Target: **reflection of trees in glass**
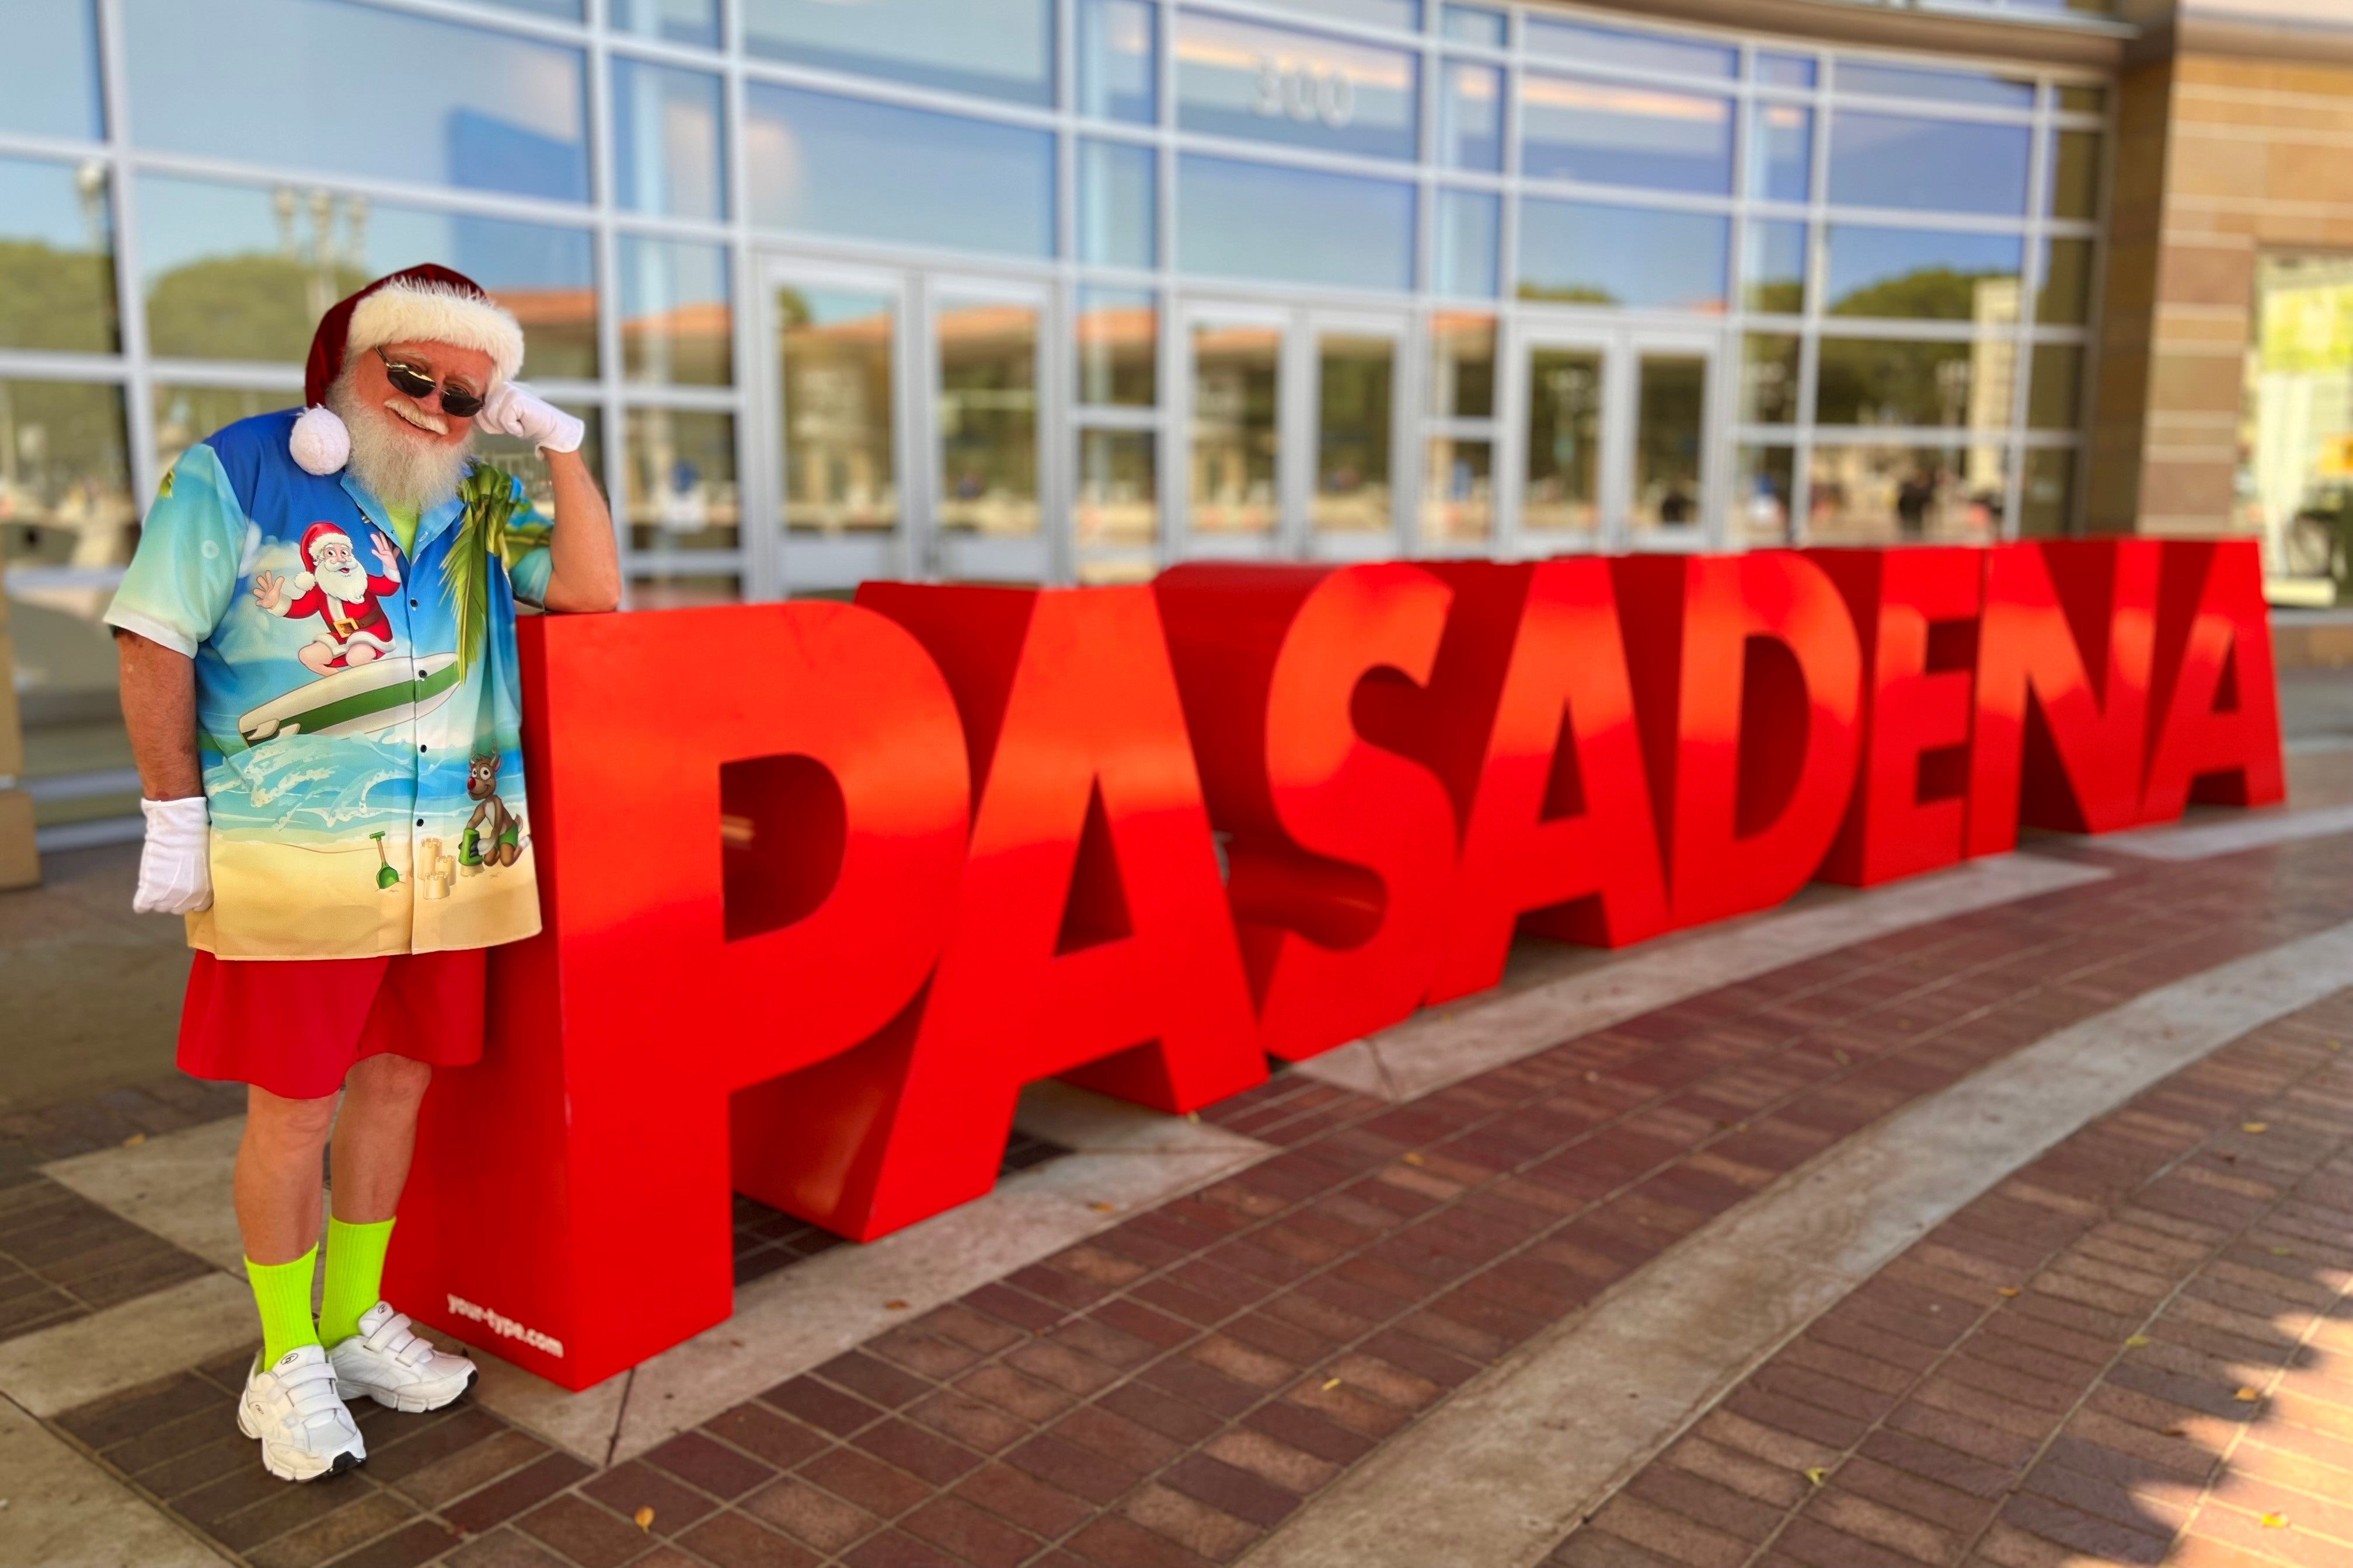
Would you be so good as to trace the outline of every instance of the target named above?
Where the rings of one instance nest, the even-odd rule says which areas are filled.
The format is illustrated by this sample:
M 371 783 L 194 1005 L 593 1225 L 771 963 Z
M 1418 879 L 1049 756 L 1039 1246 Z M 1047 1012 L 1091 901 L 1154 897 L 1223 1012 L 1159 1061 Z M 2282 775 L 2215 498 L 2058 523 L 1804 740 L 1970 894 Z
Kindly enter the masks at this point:
M 1962 272 L 1947 267 L 1927 268 L 1883 279 L 1850 291 L 1831 303 L 1830 313 L 1845 316 L 1912 320 L 1970 320 L 1976 317 L 1979 288 L 1984 284 L 1997 282 L 2015 286 L 2018 277 L 2014 270 Z
M 23 350 L 113 353 L 118 347 L 111 254 L 106 251 L 59 250 L 44 242 L 0 240 L 0 346 Z
M 161 275 L 149 289 L 147 304 L 151 350 L 157 356 L 299 363 L 306 357 L 316 321 L 328 305 L 371 280 L 364 268 L 341 262 L 323 268 L 295 258 L 250 253 L 196 260 Z
M 781 415 L 786 475 L 785 520 L 796 531 L 888 530 L 898 519 L 893 444 L 892 358 L 895 330 L 892 304 L 888 295 L 827 290 L 816 300 L 797 289 L 776 291 L 783 397 Z
M 1935 426 L 1960 426 L 1968 418 L 1973 346 L 1966 342 L 1918 342 L 1824 338 L 1820 345 L 1817 373 L 1816 419 L 1829 425 Z
M 1588 285 L 1569 285 L 1549 286 L 1524 280 L 1518 287 L 1518 296 L 1525 300 L 1551 302 L 1597 304 L 1615 304 L 1620 301 L 1609 290 Z
M 131 501 L 121 391 L 114 385 L 30 380 L 0 380 L 0 523 L 7 556 L 83 565 L 113 564 L 127 560 L 135 514 Z

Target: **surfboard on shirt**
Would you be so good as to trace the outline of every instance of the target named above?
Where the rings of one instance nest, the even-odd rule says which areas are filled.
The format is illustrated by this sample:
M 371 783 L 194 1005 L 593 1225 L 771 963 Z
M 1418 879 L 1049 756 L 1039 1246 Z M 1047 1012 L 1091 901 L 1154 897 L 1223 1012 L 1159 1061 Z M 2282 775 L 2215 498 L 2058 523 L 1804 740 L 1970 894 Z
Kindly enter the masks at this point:
M 336 737 L 364 734 L 427 715 L 449 699 L 459 682 L 456 654 L 448 651 L 413 658 L 403 656 L 384 657 L 357 667 L 334 671 L 246 712 L 238 721 L 239 737 L 248 747 L 295 731 Z

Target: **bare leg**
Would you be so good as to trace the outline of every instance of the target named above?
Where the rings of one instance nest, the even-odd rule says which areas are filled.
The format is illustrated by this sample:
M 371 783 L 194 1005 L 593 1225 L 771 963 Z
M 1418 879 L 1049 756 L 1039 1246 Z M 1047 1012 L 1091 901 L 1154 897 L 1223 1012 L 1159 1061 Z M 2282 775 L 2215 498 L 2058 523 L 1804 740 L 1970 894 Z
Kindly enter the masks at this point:
M 354 642 L 346 651 L 344 656 L 346 666 L 350 668 L 357 668 L 380 657 L 379 650 L 372 645 L 362 642 Z
M 430 1065 L 389 1053 L 365 1057 L 347 1074 L 343 1109 L 335 1126 L 332 1151 L 332 1201 L 335 1218 L 348 1224 L 369 1224 L 393 1219 L 412 1159 L 417 1111 L 431 1078 Z
M 280 1265 L 299 1259 L 315 1245 L 320 1232 L 321 1156 L 334 1116 L 335 1097 L 292 1100 L 250 1085 L 247 1122 L 237 1157 L 234 1176 L 235 1205 L 246 1258 L 259 1265 Z
M 298 653 L 299 659 L 306 667 L 322 675 L 329 672 L 333 659 L 337 657 L 334 649 L 324 641 L 314 641 L 304 646 Z

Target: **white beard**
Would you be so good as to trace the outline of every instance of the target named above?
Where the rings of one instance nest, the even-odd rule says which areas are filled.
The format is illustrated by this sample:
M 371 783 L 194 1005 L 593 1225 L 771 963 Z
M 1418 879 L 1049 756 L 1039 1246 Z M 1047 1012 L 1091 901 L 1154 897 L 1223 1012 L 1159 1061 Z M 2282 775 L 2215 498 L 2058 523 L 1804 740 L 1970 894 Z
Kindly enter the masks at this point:
M 465 442 L 451 447 L 427 438 L 387 409 L 368 404 L 353 388 L 352 373 L 347 370 L 327 392 L 326 405 L 345 424 L 350 438 L 349 473 L 386 506 L 427 510 L 455 497 L 470 458 L 471 434 Z
M 343 604 L 353 604 L 364 600 L 368 595 L 367 574 L 354 562 L 343 564 L 332 564 L 323 561 L 315 564 L 312 574 L 319 587 L 331 597 Z

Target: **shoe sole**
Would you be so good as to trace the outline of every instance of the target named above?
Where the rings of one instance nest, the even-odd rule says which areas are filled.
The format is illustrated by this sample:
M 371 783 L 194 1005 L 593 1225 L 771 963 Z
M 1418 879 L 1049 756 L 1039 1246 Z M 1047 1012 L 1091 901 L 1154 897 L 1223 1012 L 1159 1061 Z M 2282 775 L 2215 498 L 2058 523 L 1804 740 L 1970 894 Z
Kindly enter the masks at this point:
M 421 1414 L 445 1407 L 468 1394 L 480 1379 L 477 1369 L 469 1373 L 463 1384 L 453 1391 L 435 1396 L 412 1389 L 386 1389 L 338 1380 L 336 1386 L 339 1396 L 347 1402 L 364 1395 L 382 1405 L 402 1413 Z
M 325 1465 L 304 1475 L 295 1468 L 282 1467 L 273 1459 L 270 1447 L 250 1425 L 248 1408 L 240 1400 L 237 1420 L 238 1430 L 245 1436 L 261 1444 L 261 1458 L 267 1470 L 279 1479 L 300 1483 L 348 1473 L 364 1462 L 364 1456 L 347 1449 L 338 1451 Z

